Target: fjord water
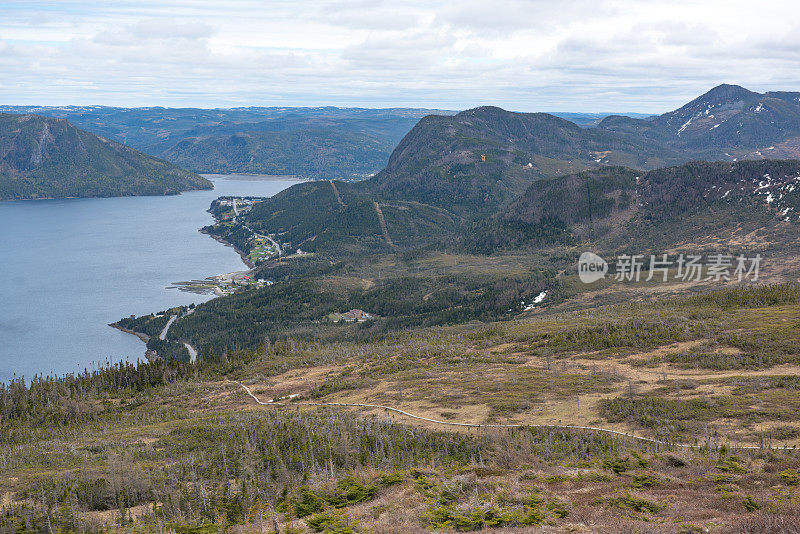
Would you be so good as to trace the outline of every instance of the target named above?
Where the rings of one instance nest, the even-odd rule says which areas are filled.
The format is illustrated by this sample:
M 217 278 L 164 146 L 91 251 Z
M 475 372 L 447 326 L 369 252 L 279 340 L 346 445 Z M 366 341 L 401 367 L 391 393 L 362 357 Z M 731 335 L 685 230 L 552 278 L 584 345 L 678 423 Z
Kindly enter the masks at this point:
M 196 279 L 247 268 L 234 250 L 197 231 L 213 221 L 207 210 L 212 200 L 222 195 L 271 196 L 297 182 L 289 177 L 221 176 L 208 176 L 215 183 L 215 190 L 190 192 L 168 197 L 136 197 L 0 202 L 0 383 L 16 377 L 83 371 L 106 361 L 143 359 L 144 344 L 137 338 L 106 325 L 132 313 L 137 315 L 160 311 L 173 306 L 204 302 L 213 297 L 166 289 L 172 282 Z

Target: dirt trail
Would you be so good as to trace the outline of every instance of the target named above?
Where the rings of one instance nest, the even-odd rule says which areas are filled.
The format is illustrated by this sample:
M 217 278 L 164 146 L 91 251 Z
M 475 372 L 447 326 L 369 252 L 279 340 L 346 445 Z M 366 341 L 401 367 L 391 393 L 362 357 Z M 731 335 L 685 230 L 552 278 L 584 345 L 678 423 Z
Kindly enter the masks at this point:
M 333 192 L 337 201 L 340 205 L 344 207 L 346 206 L 343 202 L 341 198 L 340 194 L 334 182 L 330 180 L 329 181 L 329 182 L 333 190 Z
M 254 395 L 247 386 L 237 381 L 227 380 L 227 382 L 240 386 L 248 396 L 261 406 L 285 406 L 296 405 L 327 407 L 356 407 L 378 409 L 399 414 L 410 418 L 437 424 L 458 427 L 481 428 L 545 428 L 571 430 L 582 430 L 619 436 L 654 444 L 685 449 L 699 449 L 710 445 L 709 443 L 698 445 L 671 442 L 640 436 L 630 433 L 604 428 L 588 426 L 541 424 L 492 424 L 464 423 L 438 420 L 417 415 L 389 406 L 383 405 L 360 403 L 349 403 L 297 401 L 289 403 L 277 401 L 264 402 Z M 752 445 L 737 445 L 731 448 L 744 449 L 761 449 L 764 447 Z M 772 448 L 778 450 L 791 450 L 797 448 L 790 446 Z
M 383 236 L 387 244 L 391 247 L 395 246 L 390 237 L 383 213 L 378 203 L 377 202 L 373 202 L 376 213 L 378 217 Z

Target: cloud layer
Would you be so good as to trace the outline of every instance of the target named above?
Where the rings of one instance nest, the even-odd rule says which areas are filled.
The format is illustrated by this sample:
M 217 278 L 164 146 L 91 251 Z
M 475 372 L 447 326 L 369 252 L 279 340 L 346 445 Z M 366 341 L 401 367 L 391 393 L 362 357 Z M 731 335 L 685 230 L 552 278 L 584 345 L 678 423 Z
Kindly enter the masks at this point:
M 408 0 L 292 0 L 262 1 L 150 0 L 99 2 L 65 0 L 42 2 L 25 0 L 0 3 L 0 104 L 95 104 L 133 106 L 339 105 L 380 107 L 403 106 L 461 109 L 487 103 L 518 110 L 661 112 L 673 108 L 719 83 L 738 83 L 754 90 L 800 90 L 800 10 L 794 1 L 772 1 L 768 7 L 750 0 L 638 0 L 634 1 L 470 0 L 436 2 Z

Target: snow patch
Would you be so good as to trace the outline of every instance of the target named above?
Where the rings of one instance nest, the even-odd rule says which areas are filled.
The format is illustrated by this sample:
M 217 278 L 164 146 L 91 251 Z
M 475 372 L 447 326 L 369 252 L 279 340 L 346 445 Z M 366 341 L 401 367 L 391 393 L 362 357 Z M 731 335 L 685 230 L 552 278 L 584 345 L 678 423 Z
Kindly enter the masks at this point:
M 545 298 L 547 294 L 547 291 L 542 291 L 536 296 L 530 304 L 524 307 L 524 311 L 530 311 L 536 308 L 536 305 L 541 303 Z M 524 301 L 522 304 L 524 305 Z

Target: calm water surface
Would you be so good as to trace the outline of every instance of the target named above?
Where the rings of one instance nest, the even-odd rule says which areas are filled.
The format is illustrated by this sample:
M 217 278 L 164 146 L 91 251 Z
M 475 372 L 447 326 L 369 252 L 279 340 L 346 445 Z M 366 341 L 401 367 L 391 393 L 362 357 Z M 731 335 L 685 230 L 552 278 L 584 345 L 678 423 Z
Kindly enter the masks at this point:
M 206 301 L 213 297 L 166 289 L 172 282 L 196 279 L 246 268 L 236 252 L 197 230 L 213 221 L 207 210 L 212 200 L 223 195 L 271 196 L 297 182 L 292 178 L 209 176 L 215 183 L 215 190 L 191 192 L 169 197 L 138 197 L 0 202 L 0 372 L 0 383 L 16 377 L 79 371 L 110 359 L 134 361 L 143 357 L 144 344 L 135 337 L 111 328 L 107 324 L 127 315 L 155 312 L 174 306 Z

